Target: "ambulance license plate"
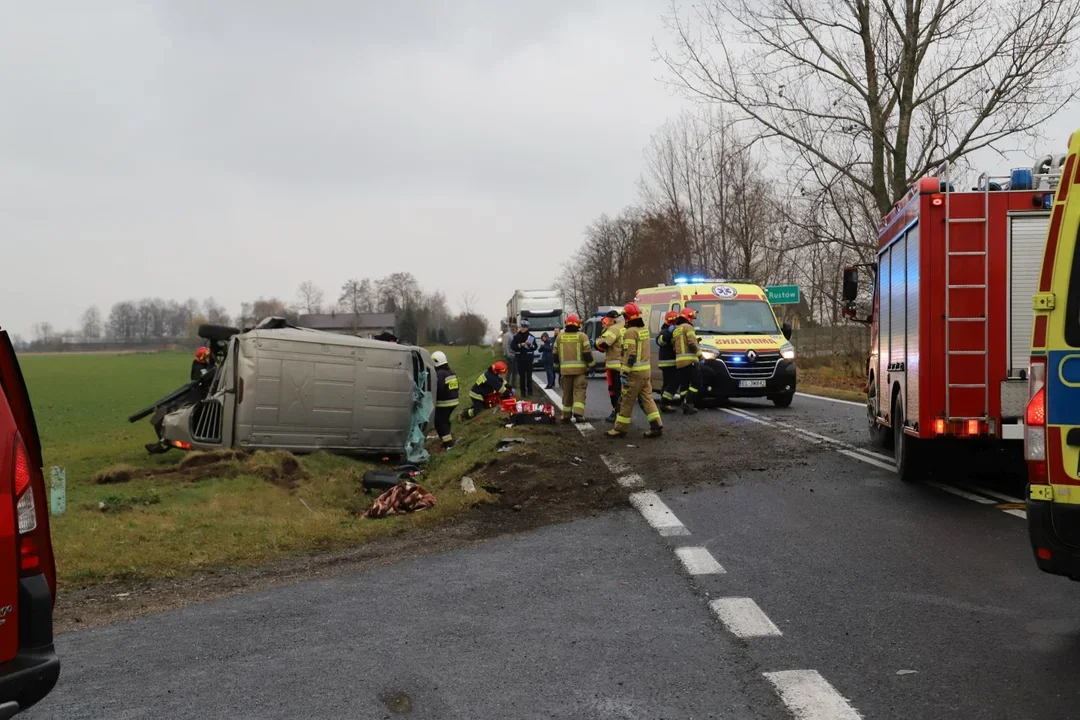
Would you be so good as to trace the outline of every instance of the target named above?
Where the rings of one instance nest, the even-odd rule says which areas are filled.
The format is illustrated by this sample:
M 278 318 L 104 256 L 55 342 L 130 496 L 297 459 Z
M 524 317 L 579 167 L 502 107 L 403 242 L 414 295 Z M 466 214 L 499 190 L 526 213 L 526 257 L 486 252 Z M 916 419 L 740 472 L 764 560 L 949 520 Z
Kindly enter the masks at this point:
M 738 382 L 740 388 L 764 388 L 766 385 L 766 380 L 742 380 Z

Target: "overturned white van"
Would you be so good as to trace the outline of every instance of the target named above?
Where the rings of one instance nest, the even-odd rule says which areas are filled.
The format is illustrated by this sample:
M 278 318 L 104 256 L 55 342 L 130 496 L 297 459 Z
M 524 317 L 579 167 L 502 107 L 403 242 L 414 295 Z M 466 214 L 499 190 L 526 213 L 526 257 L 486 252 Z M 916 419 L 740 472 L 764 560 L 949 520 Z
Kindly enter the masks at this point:
M 230 337 L 227 352 L 204 399 L 165 415 L 162 431 L 164 440 L 174 447 L 202 450 L 226 448 L 247 449 L 282 449 L 298 453 L 321 451 L 358 455 L 387 454 L 407 456 L 412 463 L 427 459 L 422 444 L 431 413 L 434 370 L 428 352 L 423 348 L 293 327 L 261 327 Z

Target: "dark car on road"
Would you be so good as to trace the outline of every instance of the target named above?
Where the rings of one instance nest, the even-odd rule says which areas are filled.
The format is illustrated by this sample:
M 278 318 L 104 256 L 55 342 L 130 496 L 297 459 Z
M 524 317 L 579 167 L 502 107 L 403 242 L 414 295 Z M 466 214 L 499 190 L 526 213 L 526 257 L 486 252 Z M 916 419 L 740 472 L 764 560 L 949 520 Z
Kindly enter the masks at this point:
M 14 350 L 7 333 L 0 329 L 0 720 L 4 720 L 29 707 L 47 695 L 58 681 L 60 665 L 53 643 L 53 612 L 56 587 L 56 575 L 49 528 L 49 512 L 43 473 L 42 451 L 30 401 Z

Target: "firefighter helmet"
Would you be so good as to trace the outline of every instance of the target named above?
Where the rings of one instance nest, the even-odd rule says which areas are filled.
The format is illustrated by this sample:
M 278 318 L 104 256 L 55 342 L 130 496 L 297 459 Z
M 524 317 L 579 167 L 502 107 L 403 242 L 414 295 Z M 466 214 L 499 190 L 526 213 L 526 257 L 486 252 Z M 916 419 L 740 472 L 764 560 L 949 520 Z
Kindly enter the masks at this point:
M 631 302 L 624 305 L 623 312 L 627 320 L 632 320 L 641 317 L 641 311 L 639 307 L 636 303 Z
M 576 326 L 580 327 L 581 322 L 579 316 L 576 314 L 572 313 L 567 316 L 565 322 L 565 326 Z
M 445 354 L 441 351 L 436 351 L 431 354 L 432 363 L 436 367 L 440 367 L 447 364 L 447 359 Z
M 608 316 L 604 316 L 601 321 L 603 327 L 607 327 L 613 323 L 613 319 Z
M 502 361 L 497 361 L 490 367 L 494 372 L 499 375 L 505 375 L 508 371 L 506 363 Z
M 687 320 L 692 322 L 696 319 L 697 315 L 696 311 L 690 307 L 686 307 L 681 311 L 680 316 Z
M 199 347 L 195 353 L 195 359 L 197 362 L 204 363 L 209 361 L 211 356 L 211 350 L 207 347 Z
M 670 310 L 665 313 L 664 318 L 664 322 L 669 324 L 673 324 L 677 319 L 679 317 L 679 313 L 673 310 Z

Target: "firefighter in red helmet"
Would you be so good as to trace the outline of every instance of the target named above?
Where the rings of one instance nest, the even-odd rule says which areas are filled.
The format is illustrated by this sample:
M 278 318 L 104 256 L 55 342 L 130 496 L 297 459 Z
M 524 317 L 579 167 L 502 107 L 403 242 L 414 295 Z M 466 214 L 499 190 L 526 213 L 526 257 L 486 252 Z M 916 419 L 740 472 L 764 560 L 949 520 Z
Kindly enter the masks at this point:
M 604 332 L 596 341 L 596 348 L 605 353 L 605 365 L 609 396 L 611 407 L 611 412 L 607 420 L 614 423 L 620 405 L 622 389 L 622 343 L 625 332 L 625 326 L 622 316 L 618 311 L 612 310 L 603 319 Z
M 507 363 L 498 360 L 485 370 L 475 381 L 470 391 L 472 406 L 459 414 L 459 420 L 466 421 L 474 418 L 487 408 L 493 407 L 500 399 L 511 396 L 513 392 L 507 383 L 506 377 L 508 370 Z
M 674 410 L 674 404 L 678 391 L 678 377 L 676 369 L 676 356 L 672 336 L 678 316 L 677 311 L 669 310 L 664 314 L 662 326 L 656 340 L 659 349 L 658 358 L 658 366 L 661 371 L 663 379 L 663 386 L 661 390 L 661 403 L 660 408 L 662 412 L 670 412 Z
M 557 336 L 553 352 L 553 362 L 560 375 L 562 390 L 562 422 L 583 421 L 585 412 L 588 381 L 587 372 L 595 364 L 590 343 L 587 336 L 580 331 L 581 323 L 580 318 L 571 312 L 566 318 L 564 331 Z
M 651 343 L 648 329 L 644 325 L 641 311 L 636 303 L 631 302 L 624 306 L 623 313 L 626 320 L 626 325 L 623 342 L 622 371 L 626 381 L 614 427 L 607 433 L 608 437 L 615 438 L 624 437 L 629 429 L 634 402 L 639 404 L 646 416 L 650 428 L 643 435 L 648 438 L 660 437 L 662 433 L 662 423 L 659 412 L 653 399 L 651 376 L 650 348 Z
M 701 372 L 699 363 L 700 347 L 693 324 L 697 313 L 690 307 L 682 310 L 676 322 L 676 326 L 672 334 L 672 338 L 676 356 L 676 371 L 678 376 L 679 390 L 683 400 L 683 414 L 693 414 L 697 412 L 696 403 L 701 384 Z
M 211 350 L 207 347 L 199 347 L 196 351 L 191 367 L 190 376 L 190 380 L 194 381 L 199 379 L 214 368 Z

